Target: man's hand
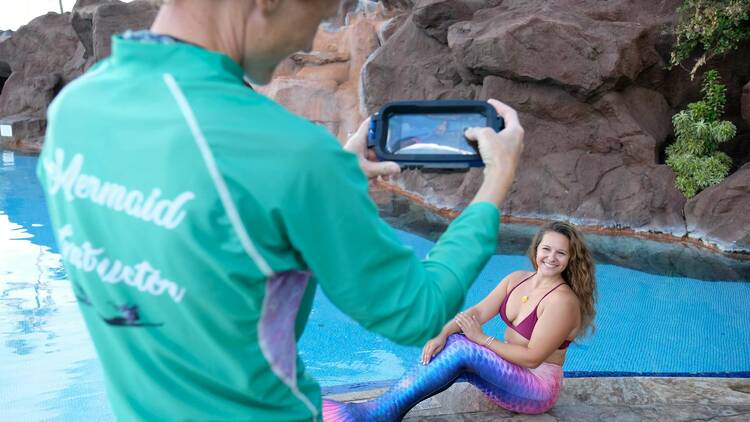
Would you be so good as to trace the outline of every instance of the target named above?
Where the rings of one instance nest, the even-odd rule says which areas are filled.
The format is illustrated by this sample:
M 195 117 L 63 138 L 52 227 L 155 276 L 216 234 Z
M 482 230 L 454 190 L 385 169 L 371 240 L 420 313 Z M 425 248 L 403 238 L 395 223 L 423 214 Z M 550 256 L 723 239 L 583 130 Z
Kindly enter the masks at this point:
M 358 129 L 348 140 L 344 146 L 344 149 L 357 155 L 359 165 L 362 170 L 368 179 L 375 178 L 379 176 L 387 176 L 400 173 L 400 168 L 398 164 L 394 162 L 379 162 L 375 156 L 374 152 L 367 149 L 367 135 L 370 121 L 370 117 L 363 121 Z

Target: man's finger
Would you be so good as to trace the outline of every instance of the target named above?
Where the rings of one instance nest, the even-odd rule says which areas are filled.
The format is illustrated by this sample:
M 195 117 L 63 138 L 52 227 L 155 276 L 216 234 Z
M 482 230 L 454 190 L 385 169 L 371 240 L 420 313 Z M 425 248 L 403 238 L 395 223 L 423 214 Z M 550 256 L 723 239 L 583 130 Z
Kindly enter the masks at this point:
M 500 117 L 501 116 L 503 118 L 505 127 L 510 128 L 521 127 L 516 111 L 511 107 L 495 99 L 489 99 L 488 102 L 494 107 Z
M 362 154 L 366 150 L 367 142 L 367 133 L 369 125 L 370 118 L 366 118 L 360 125 L 356 132 L 348 135 L 345 146 L 345 149 L 358 155 Z
M 496 132 L 493 129 L 488 127 L 470 127 L 465 130 L 464 135 L 468 139 L 472 141 L 478 141 L 479 136 L 484 132 L 488 132 L 488 134 L 492 134 Z
M 362 122 L 353 136 L 361 136 L 363 132 L 365 134 L 366 134 L 369 128 L 369 126 L 371 118 L 369 117 L 362 121 Z

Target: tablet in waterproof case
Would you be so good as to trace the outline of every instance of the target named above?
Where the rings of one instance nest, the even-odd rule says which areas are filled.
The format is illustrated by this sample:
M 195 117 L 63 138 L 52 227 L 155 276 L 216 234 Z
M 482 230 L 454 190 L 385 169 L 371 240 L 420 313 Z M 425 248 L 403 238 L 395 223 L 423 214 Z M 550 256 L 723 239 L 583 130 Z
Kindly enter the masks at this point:
M 436 101 L 402 101 L 387 103 L 372 117 L 368 134 L 368 146 L 373 148 L 379 160 L 396 162 L 403 167 L 451 169 L 461 169 L 484 166 L 476 144 L 467 140 L 463 132 L 470 127 L 492 127 L 496 132 L 502 129 L 503 122 L 493 107 L 487 102 L 467 100 L 438 100 Z

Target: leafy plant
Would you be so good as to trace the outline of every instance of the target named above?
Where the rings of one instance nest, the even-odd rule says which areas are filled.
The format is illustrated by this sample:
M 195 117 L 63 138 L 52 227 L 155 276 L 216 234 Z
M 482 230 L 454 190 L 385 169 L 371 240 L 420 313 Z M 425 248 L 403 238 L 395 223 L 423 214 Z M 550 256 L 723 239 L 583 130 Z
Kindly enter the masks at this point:
M 736 136 L 736 128 L 731 122 L 719 120 L 723 113 L 726 101 L 726 87 L 720 83 L 718 72 L 710 69 L 705 75 L 702 88 L 703 100 L 688 104 L 688 108 L 673 116 L 673 124 L 677 140 L 666 149 L 667 163 L 676 174 L 675 186 L 688 198 L 695 196 L 699 191 L 722 181 L 728 174 L 732 164 L 731 160 L 725 153 L 718 151 L 718 145 Z
M 750 39 L 750 0 L 686 0 L 678 10 L 680 18 L 676 28 L 676 40 L 670 60 L 670 66 L 676 66 L 688 58 L 699 47 L 703 52 L 694 65 L 690 72 L 691 78 L 695 76 L 697 70 L 713 57 L 738 48 L 742 41 Z

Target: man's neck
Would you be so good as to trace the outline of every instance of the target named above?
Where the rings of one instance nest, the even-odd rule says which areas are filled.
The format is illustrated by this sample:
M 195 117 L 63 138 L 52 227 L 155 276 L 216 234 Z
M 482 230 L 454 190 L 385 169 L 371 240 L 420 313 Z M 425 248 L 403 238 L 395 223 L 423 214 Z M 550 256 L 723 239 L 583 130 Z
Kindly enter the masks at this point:
M 150 29 L 153 33 L 167 35 L 183 41 L 197 45 L 210 50 L 226 54 L 239 64 L 240 60 L 239 48 L 232 48 L 237 42 L 228 42 L 231 38 L 230 34 L 224 34 L 219 30 L 222 26 L 222 9 L 211 6 L 212 2 L 200 1 L 196 2 L 188 1 L 177 4 L 169 3 L 161 7 Z M 227 21 L 224 28 L 231 28 Z

